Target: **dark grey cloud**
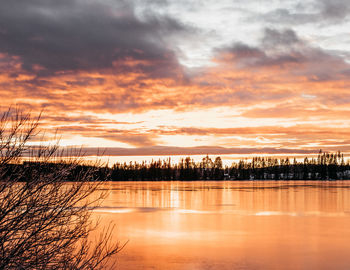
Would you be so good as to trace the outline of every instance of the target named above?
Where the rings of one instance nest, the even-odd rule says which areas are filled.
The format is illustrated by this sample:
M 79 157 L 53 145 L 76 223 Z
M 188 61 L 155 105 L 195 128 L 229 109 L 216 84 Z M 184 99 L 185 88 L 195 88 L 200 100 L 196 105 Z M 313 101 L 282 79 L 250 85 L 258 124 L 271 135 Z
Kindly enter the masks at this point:
M 305 76 L 311 81 L 326 81 L 331 80 L 344 79 L 349 69 L 349 64 L 346 63 L 342 57 L 338 56 L 333 51 L 326 51 L 320 48 L 311 46 L 309 43 L 303 40 L 291 29 L 278 30 L 276 29 L 266 28 L 262 37 L 258 45 L 253 46 L 238 42 L 231 45 L 216 49 L 216 58 L 220 61 L 231 63 L 237 67 L 242 69 L 249 68 L 278 68 L 287 70 L 292 75 L 301 76 Z
M 261 49 L 254 47 L 248 45 L 243 43 L 242 43 L 239 42 L 234 44 L 230 47 L 223 48 L 219 50 L 220 52 L 220 50 L 224 52 L 232 53 L 232 57 L 234 57 L 236 59 L 244 59 L 242 58 L 251 59 L 249 58 L 253 59 L 256 58 L 265 57 L 266 55 Z
M 289 29 L 279 31 L 271 28 L 266 28 L 260 43 L 258 46 L 251 46 L 240 42 L 232 44 L 232 45 L 217 49 L 218 57 L 225 61 L 232 60 L 237 64 L 244 67 L 255 67 L 278 66 L 283 66 L 290 63 L 299 63 L 304 62 L 306 57 L 300 49 L 300 45 L 302 45 L 302 41 L 299 39 L 294 31 Z
M 90 70 L 113 69 L 119 72 L 138 71 L 157 77 L 176 76 L 181 68 L 177 60 L 174 50 L 168 39 L 171 35 L 186 33 L 190 30 L 173 18 L 162 16 L 153 16 L 149 14 L 140 18 L 135 13 L 132 1 L 62 0 L 24 0 L 12 1 L 0 0 L 0 53 L 21 57 L 20 58 L 24 70 L 37 73 L 42 75 L 47 74 L 80 70 Z
M 320 10 L 320 16 L 323 19 L 327 20 L 331 20 L 340 22 L 350 15 L 350 10 L 349 1 L 347 0 L 330 0 L 332 1 L 326 0 L 321 0 L 316 2 L 319 6 Z
M 316 0 L 311 2 L 307 1 L 303 1 L 296 4 L 294 8 L 286 9 L 288 8 L 281 8 L 265 13 L 258 18 L 266 22 L 288 24 L 299 24 L 316 23 L 327 26 L 329 24 L 342 23 L 349 18 L 350 12 L 350 8 L 348 0 Z
M 291 47 L 297 45 L 299 45 L 303 43 L 294 31 L 290 29 L 280 30 L 278 30 L 270 28 L 266 28 L 264 31 L 264 35 L 261 42 L 265 47 L 266 47 L 286 46 Z

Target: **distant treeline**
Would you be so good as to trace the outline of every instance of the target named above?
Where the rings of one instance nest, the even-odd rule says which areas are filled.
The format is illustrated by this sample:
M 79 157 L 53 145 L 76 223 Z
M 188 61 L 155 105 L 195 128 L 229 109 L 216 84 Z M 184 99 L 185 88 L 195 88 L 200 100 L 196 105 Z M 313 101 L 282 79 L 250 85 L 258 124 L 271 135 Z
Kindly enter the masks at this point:
M 204 157 L 201 162 L 195 162 L 189 157 L 182 159 L 176 164 L 172 164 L 170 158 L 163 160 L 153 161 L 149 163 L 145 162 L 116 163 L 111 167 L 93 167 L 94 171 L 92 180 L 127 181 L 150 181 L 173 180 L 325 180 L 350 179 L 350 165 L 349 160 L 345 163 L 343 153 L 329 153 L 320 151 L 317 158 L 309 158 L 305 157 L 302 162 L 298 162 L 296 159 L 267 157 L 255 157 L 250 160 L 244 158 L 238 162 L 234 162 L 231 166 L 223 166 L 222 159 L 217 156 L 213 161 L 208 155 Z M 65 179 L 70 182 L 88 170 L 91 170 L 92 166 L 86 166 L 80 165 L 71 170 L 67 164 L 27 162 L 21 164 L 9 164 L 5 174 L 10 175 L 25 171 L 24 175 L 29 176 L 36 173 L 40 170 L 42 175 L 51 175 L 58 171 L 65 171 Z M 25 176 L 22 181 L 26 181 Z
M 220 157 L 216 157 L 214 161 L 208 156 L 204 157 L 201 162 L 195 162 L 189 157 L 180 160 L 179 164 L 172 164 L 170 159 L 154 161 L 150 163 L 116 163 L 111 169 L 110 179 L 113 181 L 142 181 L 149 180 L 153 181 L 168 180 L 266 180 L 309 180 L 350 179 L 350 166 L 349 161 L 345 162 L 344 157 L 342 153 L 324 153 L 320 151 L 317 158 L 304 158 L 303 162 L 298 162 L 295 157 L 292 161 L 287 158 L 255 157 L 250 160 L 245 159 L 233 164 L 230 166 L 224 166 Z

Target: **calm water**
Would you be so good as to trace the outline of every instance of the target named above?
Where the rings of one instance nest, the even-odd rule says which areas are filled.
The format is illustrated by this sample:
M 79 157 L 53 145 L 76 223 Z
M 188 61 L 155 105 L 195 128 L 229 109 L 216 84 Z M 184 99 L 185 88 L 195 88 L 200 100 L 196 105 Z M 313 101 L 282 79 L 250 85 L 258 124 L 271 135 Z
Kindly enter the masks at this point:
M 110 189 L 110 194 L 101 207 L 93 214 L 102 216 L 102 226 L 112 221 L 118 226 L 113 236 L 115 240 L 129 241 L 125 248 L 117 257 L 119 269 L 350 269 L 350 182 L 345 181 L 333 182 L 275 181 L 201 182 L 120 182 L 106 183 L 104 188 Z

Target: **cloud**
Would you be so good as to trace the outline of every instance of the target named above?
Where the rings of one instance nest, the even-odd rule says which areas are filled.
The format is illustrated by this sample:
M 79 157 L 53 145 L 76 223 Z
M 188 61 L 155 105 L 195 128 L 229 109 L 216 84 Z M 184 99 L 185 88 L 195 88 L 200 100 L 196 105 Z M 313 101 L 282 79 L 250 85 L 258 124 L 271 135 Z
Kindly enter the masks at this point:
M 160 142 L 159 141 L 158 136 L 149 132 L 143 130 L 128 128 L 130 129 L 107 128 L 104 123 L 97 120 L 91 120 L 88 124 L 82 125 L 77 123 L 71 125 L 65 125 L 57 126 L 57 133 L 71 136 L 76 135 L 82 136 L 88 138 L 100 138 L 108 140 L 126 143 L 132 146 L 140 147 L 145 146 L 153 146 Z M 114 125 L 118 124 L 118 122 L 115 122 Z
M 319 0 L 318 3 L 320 10 L 320 15 L 324 21 L 325 20 L 329 19 L 331 20 L 340 22 L 344 20 L 345 18 L 349 16 L 350 12 L 350 8 L 348 4 L 348 1 L 344 0 L 334 0 L 330 1 L 324 0 Z
M 267 108 L 260 108 L 248 109 L 241 115 L 248 118 L 275 118 L 288 119 L 292 118 L 296 119 L 307 120 L 317 119 L 328 120 L 332 119 L 337 120 L 344 119 L 344 120 L 348 119 L 348 115 L 350 114 L 350 111 L 345 109 L 335 109 L 325 108 L 325 106 L 316 105 L 315 107 L 309 105 L 314 97 L 306 98 L 304 102 L 300 102 L 297 104 L 292 104 L 288 103 L 284 104 L 280 104 L 276 106 L 272 106 Z
M 174 135 L 178 134 L 191 135 L 198 135 L 205 136 L 212 135 L 216 137 L 221 136 L 231 136 L 235 135 L 246 136 L 251 136 L 255 137 L 260 135 L 273 137 L 274 138 L 282 137 L 289 138 L 294 138 L 298 137 L 301 139 L 307 137 L 316 137 L 320 139 L 325 138 L 323 139 L 331 138 L 334 136 L 342 137 L 350 139 L 349 129 L 341 127 L 331 127 L 331 131 L 329 127 L 320 127 L 316 125 L 308 124 L 299 124 L 287 127 L 279 126 L 268 126 L 264 125 L 249 127 L 221 128 L 214 128 L 192 127 L 164 127 L 161 129 L 155 130 L 151 130 L 151 132 L 156 134 L 163 135 Z
M 322 112 L 327 117 L 326 111 L 330 111 L 328 107 L 336 102 L 343 107 L 350 102 L 347 98 L 346 89 L 349 84 L 349 79 L 347 75 L 350 65 L 340 56 L 313 46 L 298 36 L 295 31 L 288 29 L 281 30 L 266 28 L 260 41 L 257 45 L 251 45 L 240 42 L 235 42 L 229 46 L 224 46 L 216 49 L 214 61 L 218 64 L 204 76 L 197 79 L 202 83 L 206 83 L 212 86 L 217 85 L 216 99 L 221 98 L 223 104 L 238 104 L 235 106 L 253 106 L 259 104 L 266 109 L 260 110 L 262 116 L 267 116 L 267 111 L 280 108 L 280 113 L 275 117 L 302 118 L 298 110 L 283 110 L 288 101 L 295 107 L 302 107 L 306 108 L 309 106 L 319 112 L 311 112 L 303 117 L 317 114 L 321 117 Z M 260 118 L 257 114 L 243 112 L 243 116 L 251 117 L 254 115 Z M 297 114 L 292 116 L 291 111 Z M 255 113 L 260 109 L 255 108 Z
M 292 25 L 317 23 L 317 24 L 325 26 L 329 26 L 329 24 L 337 24 L 344 23 L 344 21 L 348 19 L 350 13 L 350 9 L 347 0 L 315 0 L 313 1 L 304 1 L 296 3 L 292 8 L 286 8 L 280 7 L 274 10 L 270 11 L 258 16 L 259 20 L 264 20 L 262 21 L 278 24 L 285 24 Z
M 134 7 L 131 1 L 125 1 L 104 2 L 92 0 L 87 1 L 75 0 L 64 0 L 60 1 L 48 0 L 36 0 L 30 1 L 21 0 L 13 2 L 0 1 L 0 52 L 12 56 L 19 57 L 23 70 L 42 76 L 46 75 L 80 71 L 92 71 L 108 69 L 118 72 L 132 72 L 139 71 L 152 77 L 177 77 L 181 67 L 178 62 L 174 49 L 169 41 L 173 34 L 185 34 L 190 30 L 173 18 L 165 16 L 155 16 L 149 15 L 143 18 L 137 17 L 134 11 Z
M 68 112 L 120 113 L 125 112 L 141 113 L 152 110 L 169 109 L 180 111 L 211 108 L 219 106 L 234 107 L 241 110 L 243 116 L 252 118 L 254 112 L 249 107 L 261 102 L 266 111 L 261 115 L 266 115 L 267 110 L 279 107 L 284 108 L 287 100 L 301 106 L 308 106 L 312 101 L 313 107 L 322 112 L 320 104 L 332 104 L 337 102 L 344 106 L 350 103 L 346 97 L 346 88 L 350 66 L 340 57 L 312 46 L 301 38 L 291 29 L 279 30 L 266 28 L 258 45 L 251 45 L 240 42 L 235 42 L 229 46 L 224 46 L 216 49 L 214 63 L 217 65 L 191 72 L 187 80 L 177 80 L 171 77 L 157 77 L 131 64 L 122 72 L 104 69 L 100 70 L 78 70 L 74 72 L 60 72 L 42 77 L 35 77 L 28 71 L 22 70 L 20 56 L 0 55 L 0 69 L 3 58 L 4 68 L 0 76 L 0 87 L 4 104 L 17 103 L 35 110 L 39 110 L 44 107 L 47 113 Z M 279 118 L 284 116 L 294 117 L 287 109 L 278 114 Z M 178 78 L 182 76 L 180 71 L 169 66 L 173 73 L 180 72 Z M 314 97 L 311 101 L 306 99 L 310 96 Z
M 266 28 L 259 45 L 254 47 L 243 43 L 235 43 L 230 46 L 223 47 L 216 50 L 217 55 L 216 60 L 220 63 L 232 64 L 239 68 L 281 68 L 291 75 L 302 76 L 307 76 L 311 80 L 333 80 L 338 78 L 345 79 L 344 73 L 349 69 L 349 65 L 340 57 L 318 48 L 312 46 L 305 41 L 299 38 L 297 34 L 291 29 L 278 30 L 276 29 Z M 332 65 L 333 70 L 328 69 Z M 277 72 L 276 76 L 280 75 Z
M 179 154 L 196 153 L 238 153 L 292 151 L 310 151 L 317 148 L 347 147 L 349 140 L 348 120 L 350 100 L 348 96 L 350 65 L 346 60 L 347 51 L 326 50 L 316 45 L 316 41 L 309 41 L 297 31 L 298 27 L 290 28 L 280 28 L 280 24 L 264 28 L 259 39 L 241 34 L 233 37 L 246 37 L 229 43 L 210 40 L 215 35 L 219 40 L 225 32 L 210 33 L 209 44 L 198 38 L 196 26 L 186 24 L 189 14 L 194 16 L 203 6 L 202 2 L 190 3 L 182 10 L 177 2 L 152 0 L 148 1 L 135 0 L 131 1 L 65 0 L 0 1 L 0 93 L 3 105 L 17 104 L 36 112 L 44 109 L 43 124 L 49 129 L 58 128 L 58 133 L 68 138 L 84 138 L 88 141 L 110 141 L 111 145 L 128 144 L 136 149 L 128 150 L 121 148 L 112 153 L 164 153 L 168 155 L 172 151 Z M 336 18 L 347 18 L 347 7 L 342 7 L 342 1 L 319 1 L 302 10 L 301 6 L 279 11 L 286 21 L 299 19 L 305 23 L 313 17 L 320 21 L 320 15 L 325 16 L 324 22 L 336 22 Z M 199 39 L 191 45 L 200 43 L 200 49 L 192 48 L 191 53 L 200 60 L 214 47 L 212 62 L 206 66 L 187 68 L 180 63 L 183 48 L 191 49 L 188 39 Z M 187 138 L 194 145 L 203 144 L 225 146 L 221 147 L 178 148 L 171 145 L 179 145 L 179 139 Z M 214 24 L 201 33 L 203 37 L 218 26 Z M 313 15 L 308 18 L 311 8 L 314 7 Z M 224 7 L 218 4 L 217 8 L 221 12 Z M 246 15 L 235 9 L 236 14 Z M 163 113 L 169 114 L 169 122 Z M 180 11 L 189 12 L 181 16 Z M 182 40 L 187 46 L 181 47 Z M 197 117 L 202 112 L 205 117 Z M 174 13 L 168 11 L 175 7 Z M 161 10 L 154 11 L 161 5 Z M 229 22 L 223 18 L 222 23 Z
M 152 156 L 163 155 L 167 156 L 176 155 L 184 155 L 182 156 L 191 155 L 219 155 L 240 154 L 244 155 L 251 154 L 317 154 L 319 149 L 297 149 L 275 148 L 235 148 L 213 147 L 208 147 L 204 146 L 198 147 L 177 147 L 157 146 L 154 147 L 132 148 L 108 148 L 104 149 L 104 154 L 108 156 Z M 99 149 L 95 148 L 84 148 L 83 151 L 86 155 L 96 155 Z

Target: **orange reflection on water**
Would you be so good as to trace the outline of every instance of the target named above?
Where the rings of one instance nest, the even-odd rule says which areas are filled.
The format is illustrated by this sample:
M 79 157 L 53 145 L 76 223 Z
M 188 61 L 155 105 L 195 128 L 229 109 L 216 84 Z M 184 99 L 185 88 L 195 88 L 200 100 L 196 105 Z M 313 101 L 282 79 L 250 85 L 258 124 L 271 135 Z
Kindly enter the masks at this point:
M 350 238 L 350 182 L 284 181 L 232 181 L 214 181 L 208 182 L 199 181 L 195 182 L 109 182 L 103 186 L 111 191 L 101 207 L 93 213 L 102 217 L 102 226 L 112 221 L 117 225 L 113 238 L 120 241 L 129 240 L 127 246 L 117 257 L 119 269 L 349 269 L 348 242 Z

